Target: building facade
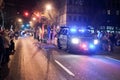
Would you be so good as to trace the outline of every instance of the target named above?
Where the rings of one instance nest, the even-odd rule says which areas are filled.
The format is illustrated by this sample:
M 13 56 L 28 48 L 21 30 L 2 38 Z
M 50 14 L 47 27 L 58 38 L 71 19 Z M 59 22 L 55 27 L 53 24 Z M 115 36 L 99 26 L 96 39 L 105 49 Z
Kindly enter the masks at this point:
M 67 26 L 71 27 L 75 26 L 82 27 L 88 27 L 88 26 L 92 28 L 101 30 L 102 31 L 115 32 L 116 30 L 116 32 L 120 31 L 120 21 L 119 23 L 120 19 L 120 0 L 63 0 L 61 4 L 59 5 L 61 6 L 59 10 L 59 25 L 62 26 Z
M 84 20 L 86 16 L 83 11 L 83 0 L 67 0 L 62 2 L 64 3 L 60 6 L 62 6 L 59 13 L 60 13 L 60 23 L 59 21 L 60 25 L 60 26 L 64 26 L 62 25 L 69 26 L 79 26 L 84 24 L 85 26 Z

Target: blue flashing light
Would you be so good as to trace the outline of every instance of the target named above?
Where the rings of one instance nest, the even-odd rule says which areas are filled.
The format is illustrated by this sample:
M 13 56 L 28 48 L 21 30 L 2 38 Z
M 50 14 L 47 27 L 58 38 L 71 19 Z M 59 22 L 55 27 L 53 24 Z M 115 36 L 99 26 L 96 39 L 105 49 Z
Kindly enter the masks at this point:
M 71 28 L 70 31 L 72 32 L 76 32 L 78 30 L 75 28 Z
M 31 25 L 27 24 L 25 25 L 28 27 Z
M 80 31 L 85 32 L 85 30 L 83 29 Z
M 85 29 L 79 29 L 79 32 L 85 32 Z
M 25 25 L 22 25 L 23 28 Z
M 94 49 L 96 47 L 92 44 L 91 43 L 89 47 L 92 49 Z

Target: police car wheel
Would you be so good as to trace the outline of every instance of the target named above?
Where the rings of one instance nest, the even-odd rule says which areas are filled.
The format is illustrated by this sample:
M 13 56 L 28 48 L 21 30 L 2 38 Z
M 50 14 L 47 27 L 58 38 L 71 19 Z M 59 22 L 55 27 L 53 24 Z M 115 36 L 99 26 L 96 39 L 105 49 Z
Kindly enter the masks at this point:
M 58 48 L 61 49 L 62 48 L 60 44 L 58 44 Z
M 71 48 L 69 44 L 67 44 L 67 52 L 72 52 Z

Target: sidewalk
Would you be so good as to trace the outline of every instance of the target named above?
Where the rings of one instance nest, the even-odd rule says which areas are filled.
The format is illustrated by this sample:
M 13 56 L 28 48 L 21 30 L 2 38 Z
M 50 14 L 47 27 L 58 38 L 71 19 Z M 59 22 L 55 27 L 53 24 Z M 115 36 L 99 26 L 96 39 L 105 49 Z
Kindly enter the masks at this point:
M 120 60 L 120 46 L 117 46 L 113 52 L 114 53 L 109 54 L 110 57 L 116 59 Z

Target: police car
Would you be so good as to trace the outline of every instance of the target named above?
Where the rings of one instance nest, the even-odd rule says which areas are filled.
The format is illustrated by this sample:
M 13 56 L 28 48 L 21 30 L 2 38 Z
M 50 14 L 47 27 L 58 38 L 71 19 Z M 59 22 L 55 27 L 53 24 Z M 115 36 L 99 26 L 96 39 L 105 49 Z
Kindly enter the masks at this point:
M 59 32 L 58 35 L 57 41 L 57 45 L 59 49 L 62 49 L 70 51 L 96 51 L 99 45 L 99 40 L 94 38 L 92 34 L 91 32 L 90 34 L 90 31 L 86 29 L 74 28 L 65 27 L 61 27 Z

